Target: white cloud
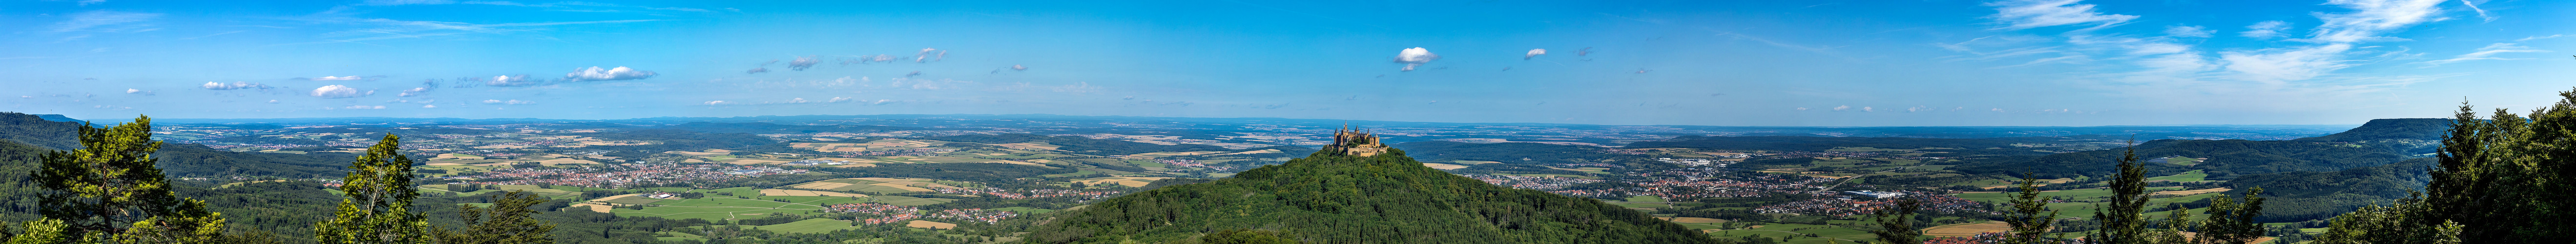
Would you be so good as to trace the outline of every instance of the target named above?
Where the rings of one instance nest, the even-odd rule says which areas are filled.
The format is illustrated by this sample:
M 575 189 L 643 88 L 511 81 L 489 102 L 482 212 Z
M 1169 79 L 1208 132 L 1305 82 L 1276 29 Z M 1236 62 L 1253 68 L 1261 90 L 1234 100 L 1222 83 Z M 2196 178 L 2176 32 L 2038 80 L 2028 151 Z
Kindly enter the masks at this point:
M 153 92 L 130 88 L 128 89 L 127 89 L 125 93 L 130 94 L 142 94 L 151 95 L 152 93 Z
M 704 102 L 701 104 L 710 106 L 725 105 L 731 105 L 735 103 L 719 100 L 711 101 Z
M 2491 22 L 2497 19 L 2494 17 L 2490 16 L 2488 12 L 2479 7 L 2473 2 L 2469 0 L 2461 0 L 2460 2 L 2467 7 L 2473 10 L 2477 13 L 2480 18 L 2487 22 Z
M 539 82 L 533 80 L 527 75 L 503 75 L 499 76 L 496 76 L 485 82 L 485 85 L 492 86 L 501 86 L 505 87 L 512 86 L 526 86 L 535 85 Z
M 2440 11 L 2436 5 L 2444 0 L 2329 0 L 2328 5 L 2338 5 L 2355 11 L 2347 13 L 2321 14 L 2318 17 L 2325 22 L 2312 32 L 2312 37 L 2300 41 L 2335 43 L 2348 43 L 2352 42 L 2404 40 L 2400 38 L 2380 36 L 2385 33 L 2421 23 L 2440 20 L 2431 16 Z
M 788 66 L 791 70 L 801 71 L 820 63 L 822 61 L 814 56 L 807 56 L 805 57 L 798 57 L 792 61 Z
M 2545 39 L 2564 37 L 2571 36 L 2566 34 L 2555 34 L 2557 35 L 2541 36 L 2532 36 L 2516 40 L 2517 42 L 2530 41 L 2530 40 Z
M 487 104 L 510 105 L 532 105 L 537 102 L 532 101 L 514 100 L 499 100 L 495 99 L 493 100 L 485 100 L 480 102 Z
M 835 97 L 830 99 L 825 103 L 842 103 L 846 102 L 855 101 L 856 99 L 848 97 Z
M 212 90 L 226 90 L 249 89 L 267 89 L 269 87 L 262 84 L 243 82 L 224 83 L 218 82 L 208 82 L 201 85 L 201 88 Z
M 745 72 L 747 74 L 753 74 L 769 72 L 765 67 L 761 67 L 763 68 L 756 68 L 750 69 Z
M 1028 68 L 1022 65 L 1016 65 L 1016 64 L 1012 66 L 1011 65 L 1010 69 L 1015 70 L 1025 70 Z
M 2330 72 L 2355 65 L 2353 62 L 2341 59 L 2341 54 L 2353 48 L 2350 44 L 2337 43 L 2310 47 L 2222 52 L 2220 59 L 2226 61 L 2225 69 L 2238 73 L 2242 79 L 2268 83 L 2276 83 L 2311 79 Z
M 433 105 L 423 105 L 422 108 L 437 108 L 437 106 Z
M 384 109 L 386 106 L 377 106 L 355 105 L 351 105 L 353 106 L 342 107 L 342 109 Z
M 1533 49 L 1526 52 L 1524 58 L 1525 60 L 1530 59 L 1536 56 L 1541 55 L 1547 54 L 1546 49 Z
M 576 69 L 576 72 L 566 73 L 565 79 L 572 81 L 600 81 L 643 79 L 658 75 L 654 72 L 638 70 L 622 66 L 610 69 L 604 69 L 595 66 L 584 69 Z
M 1862 111 L 1867 112 L 1875 112 L 1874 108 L 1872 107 L 1862 107 Z
M 1795 108 L 1795 110 L 1800 111 L 1806 111 L 1811 109 L 1804 107 L 1797 107 L 1799 108 Z
M 1995 29 L 2002 30 L 2015 30 L 2054 26 L 2099 23 L 2091 28 L 2099 28 L 2121 24 L 2139 17 L 2131 15 L 2104 14 L 2094 10 L 2095 5 L 2087 4 L 2076 4 L 2081 0 L 2008 0 L 1988 3 L 1984 5 L 1997 7 L 1998 13 L 1986 17 L 1995 20 L 2006 25 Z
M 308 80 L 319 81 L 349 81 L 366 80 L 368 77 L 354 76 L 323 76 L 325 77 L 311 78 L 304 78 Z
M 341 85 L 327 85 L 314 90 L 309 94 L 314 97 L 331 98 L 350 98 L 363 96 L 362 92 L 357 89 Z
M 2258 39 L 2267 39 L 2278 38 L 2286 36 L 2285 32 L 2291 25 L 2284 21 L 2273 20 L 2260 22 L 2247 26 L 2248 30 L 2243 32 L 2239 32 L 2240 36 Z
M 1840 105 L 1842 106 L 1837 106 L 1831 109 L 1834 111 L 1845 111 L 1850 109 L 1851 107 L 1847 105 Z
M 944 60 L 945 52 L 947 51 L 933 48 L 924 48 L 917 53 L 915 57 L 917 63 L 932 61 L 937 61 Z M 936 59 L 932 59 L 934 54 L 936 55 Z
M 269 100 L 265 102 L 268 103 L 272 103 L 270 104 L 279 103 L 279 101 L 277 100 Z
M 119 27 L 124 24 L 147 21 L 154 19 L 163 15 L 158 13 L 142 13 L 95 10 L 71 15 L 71 19 L 54 25 L 50 31 L 57 33 L 90 30 L 116 32 L 133 30 L 140 27 L 127 26 Z
M 1407 65 L 1400 71 L 1412 71 L 1417 67 L 1428 62 L 1439 59 L 1440 56 L 1432 53 L 1421 47 L 1402 49 L 1399 54 L 1393 61 L 1397 63 L 1403 63 Z
M 2200 26 L 2170 26 L 2163 32 L 2169 36 L 2180 37 L 2201 38 L 2212 37 L 2215 31 L 2206 29 Z
M 2493 55 L 2507 53 L 2540 52 L 2547 52 L 2547 50 L 2543 50 L 2511 43 L 2496 43 L 2480 48 L 2475 52 L 2459 55 L 2454 58 L 2441 60 L 2426 61 L 2421 63 L 2429 65 L 2436 65 L 2468 61 L 2477 60 L 2507 60 L 2528 59 L 2530 58 L 2504 58 L 2492 57 Z

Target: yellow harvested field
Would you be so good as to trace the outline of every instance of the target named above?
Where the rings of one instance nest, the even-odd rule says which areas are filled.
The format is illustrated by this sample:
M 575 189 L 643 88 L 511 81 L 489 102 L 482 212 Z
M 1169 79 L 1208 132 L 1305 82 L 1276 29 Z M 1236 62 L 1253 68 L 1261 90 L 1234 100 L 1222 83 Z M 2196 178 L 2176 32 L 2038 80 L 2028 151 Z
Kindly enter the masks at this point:
M 828 190 L 849 186 L 854 184 L 847 183 L 825 182 L 814 182 L 810 183 L 806 183 L 790 187 L 794 188 Z
M 609 213 L 614 207 L 604 205 L 585 203 L 568 206 L 571 208 L 578 209 L 587 207 L 589 210 L 601 213 Z
M 930 192 L 935 191 L 930 189 L 912 186 L 907 184 L 895 182 L 885 182 L 881 183 L 875 183 L 869 185 L 885 186 L 909 191 L 922 192 Z M 915 183 L 919 185 L 924 183 Z
M 1693 217 L 1670 217 L 1666 219 L 1671 222 L 1680 223 L 1724 223 L 1729 221 L 1720 219 Z
M 2185 196 L 2217 192 L 2222 192 L 2232 190 L 2229 188 L 2213 188 L 2209 189 L 2194 190 L 2174 191 L 2169 191 L 2157 192 L 2152 195 L 2174 195 Z
M 464 164 L 456 163 L 429 163 L 424 165 L 437 166 L 460 165 L 464 165 Z
M 833 192 L 798 190 L 764 189 L 760 191 L 762 195 L 769 196 L 835 196 L 858 197 L 866 197 L 867 195 L 860 194 Z
M 1938 236 L 1973 236 L 1979 233 L 1988 232 L 2009 232 L 2011 229 L 2009 225 L 2002 222 L 1989 221 L 1980 223 L 1962 224 L 1940 226 L 1924 229 L 1925 235 Z
M 551 165 L 562 164 L 600 164 L 597 162 L 591 161 L 578 159 L 564 158 L 560 158 L 556 159 L 552 159 L 548 160 L 536 161 L 541 164 Z
M 1443 170 L 1450 170 L 1463 168 L 1467 168 L 1468 166 L 1452 164 L 1436 163 L 1422 163 L 1423 166 Z
M 948 229 L 954 229 L 958 224 L 937 222 L 921 220 L 914 220 L 907 223 L 906 227 L 921 228 Z

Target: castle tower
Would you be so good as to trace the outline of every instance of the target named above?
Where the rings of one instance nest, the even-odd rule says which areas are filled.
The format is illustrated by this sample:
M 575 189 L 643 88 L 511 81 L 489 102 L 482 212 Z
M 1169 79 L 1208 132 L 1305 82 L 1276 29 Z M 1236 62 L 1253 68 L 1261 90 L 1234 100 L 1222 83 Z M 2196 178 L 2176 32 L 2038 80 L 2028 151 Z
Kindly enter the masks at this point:
M 1336 130 L 1333 139 L 1333 143 L 1325 147 L 1325 150 L 1337 152 L 1342 155 L 1361 156 L 1372 156 L 1386 152 L 1389 147 L 1381 143 L 1376 135 L 1364 131 L 1351 129 L 1346 126 Z

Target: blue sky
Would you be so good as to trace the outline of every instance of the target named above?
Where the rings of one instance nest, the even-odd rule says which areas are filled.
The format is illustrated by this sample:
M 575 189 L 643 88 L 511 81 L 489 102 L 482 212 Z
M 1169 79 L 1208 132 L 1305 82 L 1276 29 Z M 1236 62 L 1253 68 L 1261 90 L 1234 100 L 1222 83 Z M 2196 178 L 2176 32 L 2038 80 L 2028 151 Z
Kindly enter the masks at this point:
M 203 1 L 65 0 L 0 2 L 0 110 L 81 117 L 252 118 L 320 117 L 605 118 L 835 114 L 1042 114 L 1201 117 L 1268 117 L 1446 122 L 1830 126 L 2274 124 L 2356 124 L 2372 118 L 2443 117 L 2464 99 L 2486 108 L 2528 109 L 2549 104 L 2575 81 L 2576 2 L 2519 0 L 2151 1 L 1700 1 L 1644 2 L 1427 1 L 1421 2 L 1207 1 L 1091 3 L 1070 1 L 804 2 L 321 1 L 242 3 Z

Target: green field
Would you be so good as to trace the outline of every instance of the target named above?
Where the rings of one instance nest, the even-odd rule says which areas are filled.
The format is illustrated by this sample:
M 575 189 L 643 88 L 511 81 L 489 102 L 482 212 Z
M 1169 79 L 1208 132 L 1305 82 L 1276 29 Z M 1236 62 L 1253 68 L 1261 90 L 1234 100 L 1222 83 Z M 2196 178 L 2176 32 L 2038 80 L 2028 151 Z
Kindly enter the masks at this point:
M 1865 231 L 1855 229 L 1848 227 L 1825 225 L 1791 224 L 1757 224 L 1763 227 L 1750 229 L 1724 230 L 1710 232 L 1711 236 L 1728 239 L 1739 238 L 1746 236 L 1759 236 L 1780 239 L 1794 238 L 1779 243 L 1815 244 L 1838 243 L 1853 243 L 1850 241 L 1870 241 L 1877 237 Z M 1803 235 L 1811 234 L 1825 238 L 1809 237 Z M 1826 238 L 1840 239 L 1845 241 L 1838 241 Z
M 2206 181 L 2205 177 L 2209 176 L 2201 170 L 2194 170 L 2181 173 L 2175 175 L 2147 178 L 2146 181 L 2157 181 L 2161 180 L 2165 181 L 2184 182 Z
M 791 203 L 766 200 L 742 199 L 727 197 L 711 197 L 705 198 L 663 200 L 639 210 L 619 208 L 611 211 L 620 216 L 652 216 L 668 218 L 692 218 L 714 220 L 745 218 L 758 218 L 774 214 L 807 214 L 822 209 L 822 206 L 800 203 Z
M 824 233 L 837 230 L 855 229 L 859 226 L 855 226 L 850 222 L 846 221 L 818 218 L 814 218 L 794 222 L 779 224 L 756 226 L 760 230 L 766 230 L 774 232 L 793 233 Z
M 1668 202 L 1664 199 L 1656 196 L 1633 196 L 1626 199 L 1625 201 L 1632 202 Z

